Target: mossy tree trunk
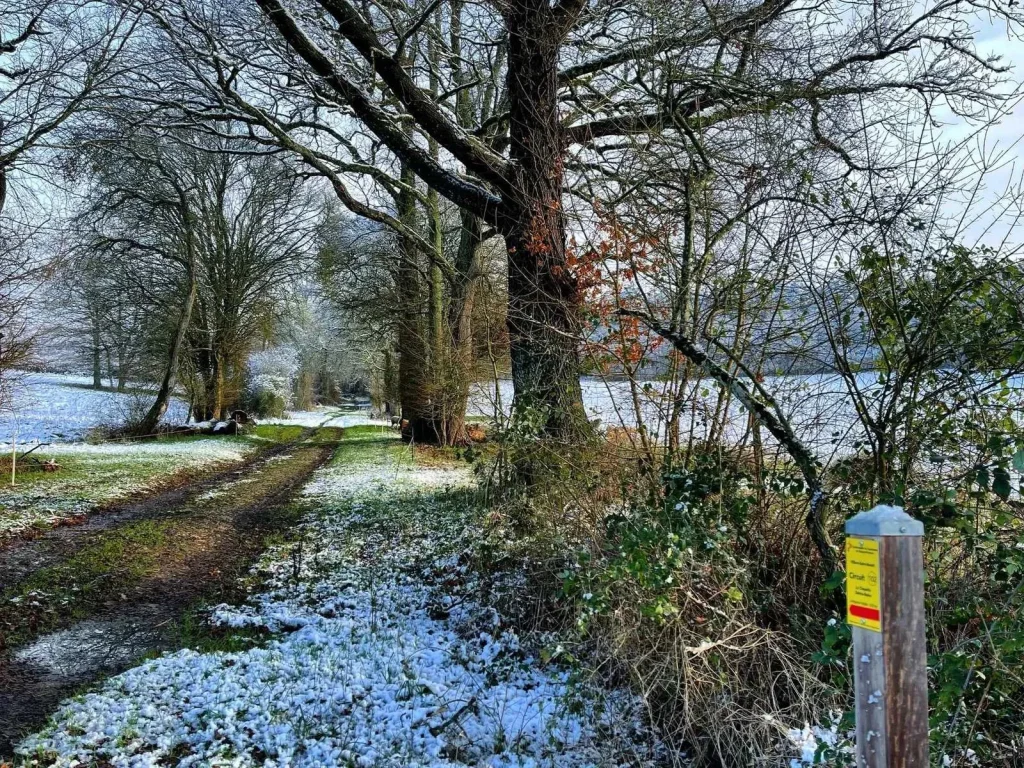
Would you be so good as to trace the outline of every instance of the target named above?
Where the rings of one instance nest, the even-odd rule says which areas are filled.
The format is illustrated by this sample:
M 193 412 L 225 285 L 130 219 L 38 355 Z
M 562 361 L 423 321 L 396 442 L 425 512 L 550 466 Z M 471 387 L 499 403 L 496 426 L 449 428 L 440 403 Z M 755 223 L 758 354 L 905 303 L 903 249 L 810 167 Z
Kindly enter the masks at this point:
M 190 325 L 198 291 L 194 269 L 189 271 L 188 280 L 188 289 L 169 349 L 163 376 L 155 401 L 144 417 L 135 428 L 136 434 L 145 435 L 153 434 L 167 411 L 177 380 L 179 364 L 186 335 Z
M 514 0 L 505 14 L 509 35 L 507 86 L 509 103 L 511 175 L 510 192 L 502 207 L 499 228 L 506 237 L 509 301 L 507 322 L 509 334 L 514 395 L 513 414 L 538 420 L 541 431 L 551 436 L 574 443 L 590 431 L 583 407 L 580 380 L 580 291 L 566 258 L 566 227 L 562 204 L 564 139 L 558 113 L 558 57 L 563 34 L 547 0 Z
M 397 333 L 399 352 L 398 371 L 399 391 L 402 413 L 402 436 L 409 441 L 437 443 L 437 432 L 432 410 L 429 370 L 430 361 L 428 335 L 424 320 L 424 293 L 422 276 L 419 266 L 420 254 L 416 243 L 409 237 L 400 237 L 399 245 L 402 250 L 396 274 L 400 311 Z M 415 177 L 409 169 L 404 168 L 401 175 L 406 188 L 399 196 L 399 217 L 410 230 L 414 230 L 417 224 L 416 200 L 411 190 L 415 183 Z

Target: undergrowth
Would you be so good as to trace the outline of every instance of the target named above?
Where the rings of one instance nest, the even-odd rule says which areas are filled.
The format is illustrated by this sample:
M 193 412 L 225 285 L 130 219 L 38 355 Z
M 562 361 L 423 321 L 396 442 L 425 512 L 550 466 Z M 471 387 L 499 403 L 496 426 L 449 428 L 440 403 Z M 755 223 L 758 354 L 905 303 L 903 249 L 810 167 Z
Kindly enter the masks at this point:
M 784 766 L 800 751 L 790 742 L 806 724 L 819 726 L 818 764 L 851 766 L 853 712 L 850 631 L 845 623 L 842 573 L 825 574 L 804 527 L 806 495 L 801 478 L 786 462 L 756 463 L 743 451 L 707 444 L 684 456 L 660 456 L 658 465 L 621 445 L 587 446 L 571 454 L 512 437 L 506 439 L 499 462 L 481 462 L 479 473 L 494 480 L 486 536 L 474 545 L 479 566 L 503 574 L 523 573 L 525 581 L 503 593 L 503 610 L 534 629 L 573 633 L 550 653 L 574 659 L 593 673 L 629 683 L 645 700 L 672 754 L 687 756 L 699 765 Z M 1018 766 L 1024 758 L 1024 646 L 1022 508 L 994 478 L 1006 476 L 1009 454 L 952 481 L 924 474 L 900 497 L 879 498 L 861 471 L 833 473 L 829 522 L 833 541 L 842 546 L 842 521 L 880 501 L 902 504 L 925 522 L 931 750 L 933 766 Z M 506 468 L 525 462 L 530 466 L 528 483 Z

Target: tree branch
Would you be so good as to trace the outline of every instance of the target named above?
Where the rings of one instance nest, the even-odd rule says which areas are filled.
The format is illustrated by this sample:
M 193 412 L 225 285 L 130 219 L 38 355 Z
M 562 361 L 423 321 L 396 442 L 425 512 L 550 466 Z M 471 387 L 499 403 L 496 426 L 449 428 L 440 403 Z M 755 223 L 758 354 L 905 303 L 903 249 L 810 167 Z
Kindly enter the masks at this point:
M 507 183 L 508 165 L 505 159 L 489 150 L 486 145 L 465 131 L 445 114 L 440 106 L 422 89 L 418 87 L 397 59 L 386 50 L 373 29 L 347 0 L 319 0 L 320 5 L 328 11 L 338 24 L 338 32 L 345 37 L 374 69 L 421 127 L 465 166 L 469 172 L 502 189 Z
M 824 525 L 824 510 L 827 498 L 813 453 L 795 434 L 772 397 L 751 377 L 753 384 L 763 399 L 759 399 L 742 380 L 722 367 L 690 339 L 679 332 L 665 327 L 647 313 L 622 308 L 615 314 L 640 320 L 651 330 L 671 343 L 676 349 L 737 398 L 765 427 L 785 449 L 799 469 L 807 486 L 809 498 L 809 509 L 806 522 L 810 536 L 821 557 L 827 574 L 831 574 L 837 566 L 836 554 Z M 728 355 L 750 376 L 750 371 L 730 354 Z
M 25 42 L 34 35 L 44 34 L 38 30 L 38 24 L 41 16 L 35 15 L 29 22 L 24 31 L 14 38 L 8 41 L 0 40 L 0 54 L 7 54 L 15 52 L 20 45 Z
M 331 60 L 304 32 L 293 17 L 278 0 L 256 0 L 284 38 L 295 50 L 342 98 L 384 144 L 431 186 L 454 203 L 474 212 L 489 221 L 494 221 L 497 207 L 501 202 L 501 198 L 445 169 L 425 151 L 414 143 L 388 113 L 375 103 L 359 88 L 339 73 Z

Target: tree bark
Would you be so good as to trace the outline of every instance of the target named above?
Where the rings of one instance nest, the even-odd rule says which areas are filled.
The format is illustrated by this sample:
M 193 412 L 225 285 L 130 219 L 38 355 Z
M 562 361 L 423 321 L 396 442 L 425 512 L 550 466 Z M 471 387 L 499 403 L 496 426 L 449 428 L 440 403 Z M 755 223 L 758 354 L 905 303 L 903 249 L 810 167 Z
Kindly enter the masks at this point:
M 443 433 L 449 445 L 466 442 L 465 426 L 473 364 L 473 316 L 476 297 L 482 272 L 480 265 L 480 250 L 483 240 L 483 222 L 474 214 L 463 210 L 460 214 L 461 224 L 459 246 L 455 263 L 455 279 L 452 286 L 446 322 L 449 335 L 449 374 L 445 396 L 446 404 L 443 427 Z
M 213 420 L 221 420 L 223 413 L 225 367 L 224 354 L 219 348 L 214 348 L 211 355 L 211 368 L 206 390 L 206 397 L 208 413 L 207 418 Z
M 430 400 L 428 368 L 429 364 L 429 350 L 423 315 L 424 302 L 422 280 L 417 265 L 419 250 L 410 238 L 400 237 L 400 246 L 403 251 L 396 274 L 398 294 L 402 313 L 398 320 L 398 336 L 399 357 L 398 366 L 399 394 L 402 411 L 402 437 L 407 441 L 437 443 L 438 437 Z M 416 201 L 411 192 L 403 191 L 399 197 L 399 216 L 411 229 L 415 229 Z M 402 176 L 407 188 L 411 188 L 416 178 L 408 168 L 403 168 Z
M 119 345 L 117 352 L 117 392 L 124 392 L 126 388 L 128 371 L 125 352 L 123 343 Z
M 540 418 L 542 433 L 574 443 L 591 431 L 583 407 L 580 380 L 580 294 L 575 277 L 567 266 L 565 218 L 561 207 L 564 141 L 558 111 L 558 54 L 564 32 L 548 0 L 514 0 L 505 13 L 509 35 L 507 82 L 509 102 L 511 176 L 508 195 L 499 214 L 499 228 L 506 238 L 509 300 L 507 321 L 514 388 L 513 414 L 521 417 L 532 411 Z
M 190 323 L 193 309 L 198 291 L 197 281 L 194 273 L 189 276 L 189 291 L 183 307 L 168 355 L 167 363 L 162 381 L 155 401 L 135 430 L 138 435 L 148 435 L 153 434 L 167 410 L 176 382 L 179 359 Z
M 93 388 L 97 390 L 102 389 L 101 342 L 100 329 L 97 317 L 92 317 L 92 372 Z

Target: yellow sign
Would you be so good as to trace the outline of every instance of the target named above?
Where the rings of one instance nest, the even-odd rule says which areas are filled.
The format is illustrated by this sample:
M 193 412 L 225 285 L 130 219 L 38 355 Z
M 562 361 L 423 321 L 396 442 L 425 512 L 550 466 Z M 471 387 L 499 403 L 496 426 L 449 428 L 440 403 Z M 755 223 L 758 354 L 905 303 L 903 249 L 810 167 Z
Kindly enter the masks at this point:
M 847 620 L 849 624 L 881 633 L 881 595 L 879 553 L 879 542 L 875 539 L 847 537 L 846 542 L 847 592 Z

